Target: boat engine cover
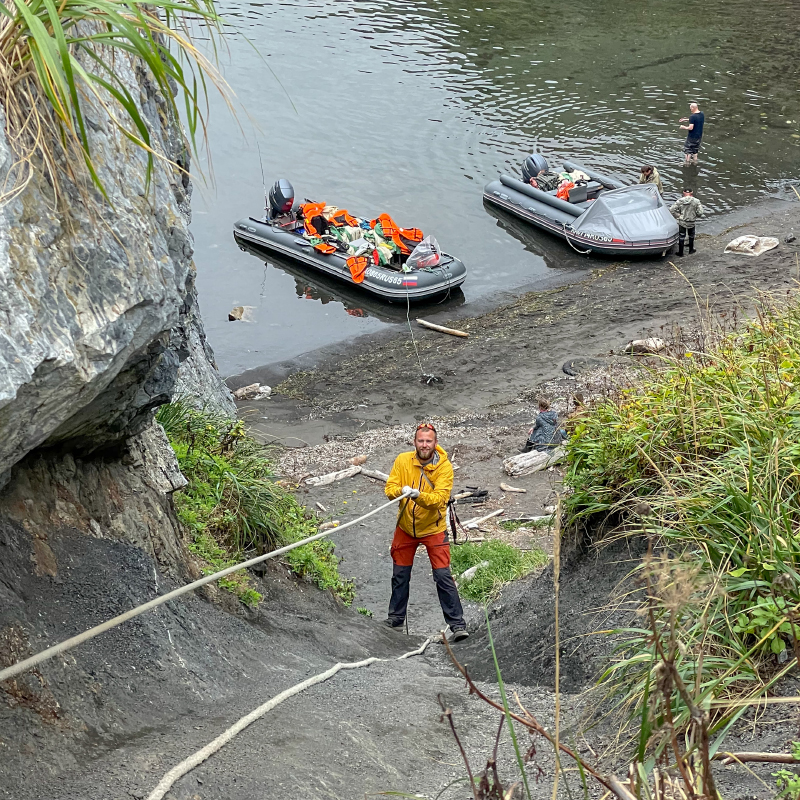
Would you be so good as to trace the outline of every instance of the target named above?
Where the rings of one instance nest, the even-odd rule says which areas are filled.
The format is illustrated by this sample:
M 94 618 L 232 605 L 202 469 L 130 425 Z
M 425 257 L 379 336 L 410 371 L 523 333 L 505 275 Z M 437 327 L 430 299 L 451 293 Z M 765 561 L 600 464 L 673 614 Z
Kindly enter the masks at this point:
M 522 175 L 525 183 L 529 183 L 530 179 L 536 177 L 542 170 L 549 171 L 549 165 L 545 157 L 539 154 L 532 154 L 525 159 L 522 166 Z
M 269 210 L 272 217 L 287 213 L 291 211 L 294 201 L 295 193 L 292 185 L 287 179 L 279 179 L 274 183 L 269 192 Z

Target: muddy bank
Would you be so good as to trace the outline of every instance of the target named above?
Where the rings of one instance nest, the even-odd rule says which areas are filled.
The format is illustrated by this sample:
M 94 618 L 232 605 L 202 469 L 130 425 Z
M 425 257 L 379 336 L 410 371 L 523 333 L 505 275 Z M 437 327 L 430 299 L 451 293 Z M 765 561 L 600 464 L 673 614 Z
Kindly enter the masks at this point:
M 711 236 L 700 228 L 695 255 L 662 260 L 610 263 L 598 260 L 590 278 L 542 292 L 530 292 L 477 316 L 434 317 L 428 319 L 470 332 L 470 339 L 460 339 L 428 331 L 413 324 L 416 352 L 407 328 L 354 340 L 344 347 L 308 354 L 300 360 L 252 370 L 228 381 L 233 388 L 257 381 L 278 387 L 269 403 L 239 406 L 266 439 L 294 446 L 319 443 L 326 436 L 411 422 L 420 418 L 491 409 L 510 402 L 543 381 L 557 376 L 565 360 L 577 357 L 606 358 L 610 352 L 619 353 L 629 339 L 652 334 L 670 334 L 673 326 L 691 326 L 702 312 L 751 307 L 756 290 L 779 291 L 793 287 L 798 276 L 798 241 L 786 245 L 782 237 L 800 229 L 800 203 L 773 201 L 762 216 L 736 224 Z M 757 258 L 723 253 L 726 242 L 743 233 L 779 236 L 780 247 Z M 420 371 L 441 379 L 429 385 L 420 382 Z M 713 232 L 725 222 L 718 220 L 708 226 Z

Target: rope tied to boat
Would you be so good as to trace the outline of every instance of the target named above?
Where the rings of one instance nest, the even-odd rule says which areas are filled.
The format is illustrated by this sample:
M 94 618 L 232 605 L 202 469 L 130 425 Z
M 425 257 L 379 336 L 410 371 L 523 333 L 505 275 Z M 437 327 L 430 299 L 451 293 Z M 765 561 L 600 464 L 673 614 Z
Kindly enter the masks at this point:
M 569 245 L 577 252 L 582 255 L 586 255 L 591 253 L 591 249 L 583 250 L 578 249 L 573 243 L 570 239 L 567 230 L 567 224 L 562 221 L 562 226 L 565 238 Z

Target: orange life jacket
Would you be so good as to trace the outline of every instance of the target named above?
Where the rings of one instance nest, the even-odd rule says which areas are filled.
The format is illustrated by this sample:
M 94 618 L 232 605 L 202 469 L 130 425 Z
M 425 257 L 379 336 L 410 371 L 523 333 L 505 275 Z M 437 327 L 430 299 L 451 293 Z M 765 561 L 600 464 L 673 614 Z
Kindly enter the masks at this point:
M 357 219 L 351 215 L 347 210 L 341 209 L 327 219 L 329 222 L 336 227 L 349 226 L 357 227 L 359 223 Z
M 309 202 L 301 205 L 300 209 L 303 219 L 306 233 L 313 236 L 320 236 L 325 231 L 318 231 L 312 222 L 313 218 L 322 215 L 326 205 L 324 202 L 320 203 Z
M 326 255 L 331 254 L 337 252 L 337 247 L 325 242 L 321 242 L 314 245 L 313 246 L 315 250 L 321 253 Z
M 415 245 L 421 241 L 423 237 L 423 232 L 419 229 L 415 228 L 405 229 L 399 227 L 388 214 L 383 213 L 376 219 L 370 220 L 370 225 L 373 229 L 380 222 L 384 238 L 391 239 L 398 247 L 403 254 L 409 254 Z
M 351 275 L 355 283 L 360 283 L 364 281 L 366 271 L 369 265 L 369 261 L 367 257 L 362 255 L 363 256 L 351 256 L 346 260 L 346 264 L 350 270 Z
M 572 182 L 562 183 L 557 192 L 557 198 L 564 200 L 568 202 L 569 200 L 569 193 L 570 189 L 574 188 L 575 184 Z

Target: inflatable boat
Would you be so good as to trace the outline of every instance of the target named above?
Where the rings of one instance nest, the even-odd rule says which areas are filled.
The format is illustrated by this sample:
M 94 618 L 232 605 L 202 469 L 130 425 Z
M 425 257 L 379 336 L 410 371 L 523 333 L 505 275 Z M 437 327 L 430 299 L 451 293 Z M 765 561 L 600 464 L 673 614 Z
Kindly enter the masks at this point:
M 324 305 L 331 303 L 339 303 L 347 314 L 356 317 L 373 317 L 387 323 L 406 322 L 406 303 L 391 303 L 360 290 L 358 285 L 331 277 L 316 270 L 311 270 L 301 263 L 287 259 L 273 253 L 265 254 L 263 249 L 242 239 L 239 243 L 239 248 L 258 258 L 267 265 L 280 270 L 293 278 L 295 283 L 295 293 L 298 298 L 319 302 Z M 424 313 L 427 303 L 438 313 L 464 305 L 465 298 L 461 287 L 452 290 L 449 296 L 438 300 L 416 302 L 417 314 Z
M 540 154 L 527 158 L 522 170 L 524 181 L 507 175 L 487 184 L 484 189 L 484 200 L 541 229 L 563 238 L 578 252 L 586 254 L 593 253 L 611 256 L 665 256 L 678 242 L 678 226 L 655 186 L 651 184 L 627 186 L 615 180 L 570 162 L 563 162 L 564 169 L 562 187 L 546 191 L 530 184 L 544 171 L 549 175 L 547 162 Z
M 446 295 L 462 285 L 466 277 L 466 267 L 459 259 L 442 251 L 431 237 L 423 240 L 421 230 L 400 228 L 385 214 L 369 222 L 353 217 L 349 213 L 321 203 L 294 204 L 294 188 L 283 178 L 275 183 L 269 193 L 266 217 L 261 219 L 249 216 L 234 223 L 234 238 L 241 248 L 267 252 L 297 263 L 389 302 L 418 302 Z

